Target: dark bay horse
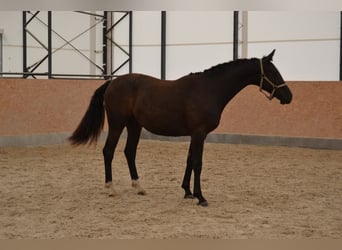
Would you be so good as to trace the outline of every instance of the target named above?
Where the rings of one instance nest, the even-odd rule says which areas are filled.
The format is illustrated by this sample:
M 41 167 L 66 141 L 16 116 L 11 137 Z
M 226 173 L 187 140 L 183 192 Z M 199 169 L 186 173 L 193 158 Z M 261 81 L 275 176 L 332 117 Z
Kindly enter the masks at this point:
M 88 108 L 80 124 L 69 139 L 72 144 L 83 144 L 95 142 L 100 134 L 103 127 L 106 111 L 109 128 L 108 135 L 103 151 L 105 168 L 105 183 L 112 196 L 116 195 L 112 182 L 112 161 L 115 149 L 123 129 L 127 127 L 127 141 L 124 151 L 128 165 L 133 187 L 137 188 L 138 194 L 145 194 L 144 189 L 140 186 L 135 162 L 137 146 L 142 128 L 159 135 L 170 136 L 190 136 L 191 140 L 187 160 L 185 173 L 182 186 L 185 192 L 184 198 L 198 198 L 198 205 L 207 206 L 208 204 L 201 191 L 200 179 L 202 166 L 202 158 L 204 142 L 207 134 L 216 128 L 219 124 L 222 111 L 227 104 L 237 93 L 250 84 L 259 86 L 260 91 L 266 95 L 270 100 L 274 97 L 280 100 L 280 104 L 289 104 L 292 99 L 292 94 L 279 72 L 272 62 L 274 49 L 269 55 L 260 59 L 255 58 L 249 59 L 240 59 L 215 66 L 202 72 L 189 74 L 174 81 L 164 81 L 148 76 L 140 74 L 128 74 L 106 82 L 95 91 Z M 190 182 L 192 171 L 194 172 L 194 183 L 193 194 L 190 189 Z

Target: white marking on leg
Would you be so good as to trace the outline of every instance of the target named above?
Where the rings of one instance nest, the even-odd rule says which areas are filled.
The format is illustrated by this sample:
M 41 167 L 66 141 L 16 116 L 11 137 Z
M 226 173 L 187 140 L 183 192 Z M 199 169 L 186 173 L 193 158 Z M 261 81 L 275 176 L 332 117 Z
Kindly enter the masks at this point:
M 118 196 L 118 193 L 114 190 L 113 183 L 111 182 L 109 182 L 105 184 L 105 188 L 108 189 L 108 195 L 112 197 Z
M 138 180 L 132 180 L 132 187 L 136 189 L 137 193 L 137 194 L 142 195 L 146 195 L 146 191 L 142 188 Z

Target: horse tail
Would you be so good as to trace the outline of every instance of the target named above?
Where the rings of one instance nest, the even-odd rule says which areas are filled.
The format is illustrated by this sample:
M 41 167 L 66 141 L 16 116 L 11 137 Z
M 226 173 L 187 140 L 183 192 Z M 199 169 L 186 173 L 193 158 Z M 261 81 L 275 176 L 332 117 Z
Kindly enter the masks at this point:
M 103 103 L 104 103 L 104 94 L 110 82 L 110 79 L 102 85 L 97 89 L 95 91 L 91 99 L 90 103 L 86 112 L 80 123 L 77 128 L 73 133 L 68 139 L 72 145 L 76 145 L 85 144 L 88 142 L 92 143 L 96 142 L 102 130 L 104 125 L 105 115 L 105 111 Z

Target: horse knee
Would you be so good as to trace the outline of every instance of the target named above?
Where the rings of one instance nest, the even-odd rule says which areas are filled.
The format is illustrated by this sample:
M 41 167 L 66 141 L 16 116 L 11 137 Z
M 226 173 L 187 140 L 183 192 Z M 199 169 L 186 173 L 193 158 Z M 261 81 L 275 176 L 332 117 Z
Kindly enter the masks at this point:
M 130 151 L 129 147 L 126 146 L 124 150 L 125 157 L 128 158 L 131 156 L 131 149 Z

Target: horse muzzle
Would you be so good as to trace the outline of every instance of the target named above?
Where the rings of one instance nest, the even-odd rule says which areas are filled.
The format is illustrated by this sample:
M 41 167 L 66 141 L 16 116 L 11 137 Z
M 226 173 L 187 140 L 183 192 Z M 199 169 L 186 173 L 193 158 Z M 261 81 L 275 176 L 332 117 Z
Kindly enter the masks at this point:
M 284 105 L 285 104 L 290 104 L 292 100 L 292 93 L 289 93 L 287 97 L 280 98 L 280 104 Z

